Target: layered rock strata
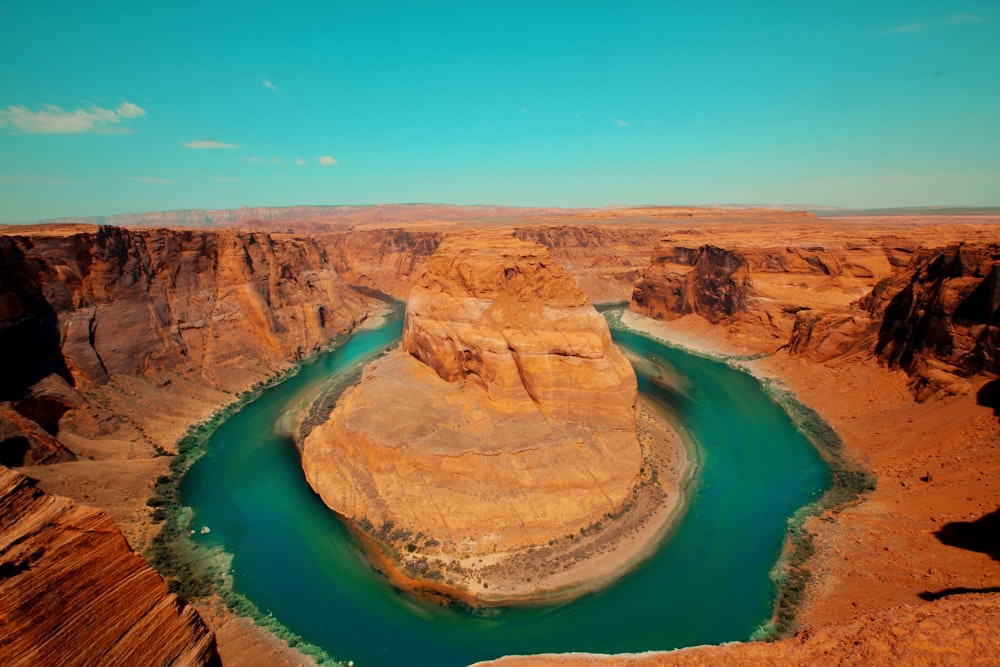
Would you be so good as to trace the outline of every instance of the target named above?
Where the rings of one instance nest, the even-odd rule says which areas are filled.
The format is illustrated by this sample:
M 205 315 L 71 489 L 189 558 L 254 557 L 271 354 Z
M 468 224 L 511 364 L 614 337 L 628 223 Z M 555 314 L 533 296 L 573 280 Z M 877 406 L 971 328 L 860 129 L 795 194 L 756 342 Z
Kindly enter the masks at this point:
M 793 355 L 824 362 L 852 356 L 877 357 L 888 366 L 901 368 L 914 377 L 914 389 L 923 399 L 939 391 L 971 391 L 963 379 L 979 373 L 1000 375 L 1000 247 L 994 244 L 968 243 L 938 248 L 922 248 L 890 238 L 879 242 L 857 242 L 840 247 L 744 247 L 734 251 L 709 245 L 696 248 L 667 244 L 659 245 L 633 292 L 630 310 L 667 322 L 693 313 L 742 337 L 747 345 L 768 352 L 784 347 Z
M 1000 246 L 983 244 L 960 244 L 941 248 L 918 249 L 908 263 L 875 285 L 871 292 L 842 313 L 816 312 L 799 314 L 789 341 L 791 353 L 820 361 L 828 361 L 851 353 L 874 356 L 891 368 L 900 368 L 913 378 L 912 385 L 917 397 L 923 400 L 937 393 L 968 393 L 973 390 L 967 379 L 977 375 L 1000 376 Z
M 38 425 L 38 430 L 57 438 L 61 426 L 87 437 L 103 437 L 125 428 L 117 437 L 124 440 L 140 438 L 119 415 L 107 415 L 108 391 L 126 377 L 141 378 L 168 395 L 181 379 L 231 393 L 239 391 L 318 348 L 363 320 L 378 301 L 351 288 L 333 265 L 347 263 L 336 242 L 342 238 L 301 239 L 270 233 L 137 230 L 104 227 L 43 230 L 23 235 L 0 236 L 0 346 L 13 351 L 0 380 L 0 401 L 10 401 L 9 408 Z M 30 424 L 15 424 L 12 415 L 2 432 L 4 461 L 14 466 L 68 459 L 41 436 L 27 436 Z M 378 254 L 379 244 L 372 244 L 370 252 Z
M 630 309 L 653 319 L 672 320 L 688 315 L 700 316 L 712 324 L 723 325 L 747 338 L 761 351 L 773 351 L 788 342 L 800 313 L 842 313 L 865 295 L 882 279 L 892 275 L 896 253 L 875 240 L 826 246 L 765 246 L 748 244 L 728 248 L 707 244 L 696 247 L 667 241 L 658 246 L 632 293 Z
M 215 638 L 194 609 L 169 591 L 166 582 L 131 548 L 107 514 L 40 491 L 27 477 L 0 467 L 0 663 L 11 666 L 112 664 L 131 665 L 220 665 Z
M 607 325 L 545 248 L 506 237 L 460 237 L 443 242 L 409 297 L 402 348 L 368 367 L 360 384 L 344 393 L 327 421 L 305 439 L 303 461 L 307 478 L 328 505 L 387 551 L 393 568 L 422 587 L 477 602 L 532 598 L 533 592 L 546 587 L 544 576 L 530 584 L 505 571 L 517 557 L 577 534 L 623 509 L 635 495 L 643 462 L 635 431 L 636 381 L 629 363 L 611 342 Z

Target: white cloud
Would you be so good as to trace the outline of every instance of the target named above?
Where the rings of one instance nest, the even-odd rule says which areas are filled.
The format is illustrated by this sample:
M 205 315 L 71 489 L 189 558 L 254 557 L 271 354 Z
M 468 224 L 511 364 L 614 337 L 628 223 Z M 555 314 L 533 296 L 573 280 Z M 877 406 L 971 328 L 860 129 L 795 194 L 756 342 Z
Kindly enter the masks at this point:
M 129 120 L 146 115 L 146 111 L 137 105 L 124 101 L 117 109 L 106 109 L 96 106 L 68 111 L 58 106 L 46 104 L 41 110 L 33 111 L 26 106 L 12 105 L 0 110 L 0 126 L 11 125 L 21 132 L 27 134 L 45 134 L 100 133 L 117 133 L 130 132 L 131 128 L 117 127 L 124 120 Z
M 301 166 L 305 165 L 306 161 L 302 158 L 300 157 L 296 157 L 295 162 L 296 165 Z
M 269 158 L 265 158 L 260 156 L 248 156 L 246 157 L 237 157 L 236 162 L 242 162 L 258 164 L 268 162 L 275 164 L 282 164 L 282 158 L 275 156 Z
M 974 14 L 964 13 L 962 14 L 956 14 L 949 18 L 948 22 L 953 25 L 984 22 L 986 18 Z
M 891 30 L 892 33 L 907 33 L 923 31 L 929 29 L 929 26 L 923 23 L 911 23 L 898 26 Z
M 268 79 L 264 78 L 261 83 L 263 87 L 274 92 L 277 92 L 278 88 Z
M 618 119 L 612 119 L 612 122 L 617 125 L 621 127 L 629 127 L 630 123 L 626 121 Z
M 124 102 L 118 107 L 117 111 L 120 116 L 124 118 L 133 118 L 140 117 L 146 114 L 146 111 L 137 105 L 129 102 Z
M 154 177 L 140 177 L 136 176 L 134 177 L 127 177 L 127 180 L 135 181 L 141 183 L 162 185 L 165 184 L 172 184 L 176 181 L 169 179 Z
M 337 160 L 330 156 L 322 156 L 317 159 L 320 165 L 325 167 L 330 166 L 337 164 Z
M 241 147 L 237 145 L 216 141 L 212 141 L 197 141 L 183 142 L 182 146 L 195 149 L 236 149 Z

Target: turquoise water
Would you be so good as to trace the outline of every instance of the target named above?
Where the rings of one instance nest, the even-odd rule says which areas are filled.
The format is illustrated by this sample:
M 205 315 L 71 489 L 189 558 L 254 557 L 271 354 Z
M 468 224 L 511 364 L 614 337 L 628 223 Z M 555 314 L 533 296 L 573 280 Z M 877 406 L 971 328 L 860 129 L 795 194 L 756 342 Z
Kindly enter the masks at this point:
M 699 446 L 700 468 L 686 513 L 664 545 L 648 562 L 608 589 L 565 604 L 474 612 L 433 607 L 396 592 L 368 567 L 346 531 L 306 484 L 294 443 L 274 429 L 282 414 L 318 383 L 337 373 L 358 372 L 359 362 L 394 344 L 401 334 L 399 315 L 380 329 L 360 332 L 339 348 L 319 356 L 294 377 L 273 388 L 222 425 L 212 437 L 207 454 L 192 467 L 181 484 L 182 500 L 197 511 L 192 528 L 210 527 L 211 533 L 195 538 L 231 553 L 235 588 L 300 636 L 359 666 L 460 665 L 507 654 L 569 651 L 632 652 L 747 639 L 772 613 L 776 591 L 768 575 L 780 551 L 789 515 L 827 489 L 830 474 L 817 452 L 754 379 L 719 362 L 681 352 L 632 333 L 614 332 L 615 341 L 633 355 L 641 357 L 640 390 L 673 412 Z

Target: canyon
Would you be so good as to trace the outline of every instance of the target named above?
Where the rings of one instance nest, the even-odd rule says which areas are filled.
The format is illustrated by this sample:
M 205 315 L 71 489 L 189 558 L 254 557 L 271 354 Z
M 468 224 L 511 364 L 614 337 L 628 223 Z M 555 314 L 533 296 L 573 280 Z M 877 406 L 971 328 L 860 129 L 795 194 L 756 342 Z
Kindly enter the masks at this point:
M 816 554 L 804 564 L 812 579 L 795 617 L 803 633 L 785 643 L 698 649 L 697 660 L 727 662 L 783 655 L 789 644 L 827 636 L 823 656 L 848 658 L 856 641 L 874 646 L 883 636 L 906 637 L 909 622 L 929 633 L 925 639 L 893 639 L 916 650 L 951 636 L 934 624 L 959 621 L 995 643 L 998 577 L 995 544 L 987 532 L 1000 501 L 1000 400 L 998 396 L 998 258 L 996 217 L 959 215 L 825 218 L 785 211 L 668 208 L 492 211 L 477 217 L 425 207 L 418 211 L 365 209 L 362 217 L 288 214 L 276 224 L 264 213 L 222 229 L 147 229 L 68 224 L 5 228 L 0 235 L 0 341 L 8 351 L 0 384 L 0 450 L 5 464 L 38 481 L 37 488 L 106 510 L 135 549 L 145 550 L 158 530 L 145 503 L 185 431 L 249 389 L 379 314 L 384 299 L 372 290 L 404 299 L 425 272 L 437 247 L 458 231 L 495 239 L 498 233 L 543 245 L 592 302 L 629 301 L 636 323 L 656 336 L 695 349 L 745 357 L 748 369 L 791 390 L 838 431 L 846 453 L 873 471 L 879 485 L 861 501 L 805 522 Z M 410 351 L 385 360 L 369 374 L 420 373 L 421 386 L 460 384 L 502 397 L 509 368 L 431 345 L 417 323 L 409 334 Z M 252 626 L 195 599 L 194 606 L 213 621 L 223 661 L 266 664 L 304 660 Z M 7 636 L 24 636 L 35 621 L 21 613 L 6 616 Z M 169 592 L 150 576 L 146 594 L 169 606 Z M 67 578 L 50 585 L 85 597 L 94 593 Z M 63 538 L 54 519 L 42 535 L 54 544 Z M 190 635 L 173 634 L 178 652 L 196 645 Z M 689 658 L 658 655 L 631 659 L 656 664 Z M 963 644 L 967 662 L 992 653 Z M 114 587 L 114 571 L 90 584 L 98 589 Z M 9 549 L 0 552 L 11 569 L 20 562 Z M 415 350 L 423 350 L 430 365 L 415 360 Z M 609 658 L 573 658 L 598 665 Z M 424 317 L 424 328 L 443 317 Z

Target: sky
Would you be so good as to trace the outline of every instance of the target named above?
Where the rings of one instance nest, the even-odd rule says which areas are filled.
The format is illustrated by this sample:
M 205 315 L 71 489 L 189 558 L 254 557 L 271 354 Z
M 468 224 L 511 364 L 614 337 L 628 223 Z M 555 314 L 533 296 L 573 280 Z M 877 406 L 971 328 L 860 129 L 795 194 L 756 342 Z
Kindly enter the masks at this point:
M 581 207 L 640 204 L 799 204 L 856 207 L 1000 205 L 1000 2 L 955 0 L 717 1 L 466 0 L 461 2 L 326 1 L 105 2 L 3 0 L 0 4 L 0 223 L 157 210 L 329 204 L 432 203 Z

